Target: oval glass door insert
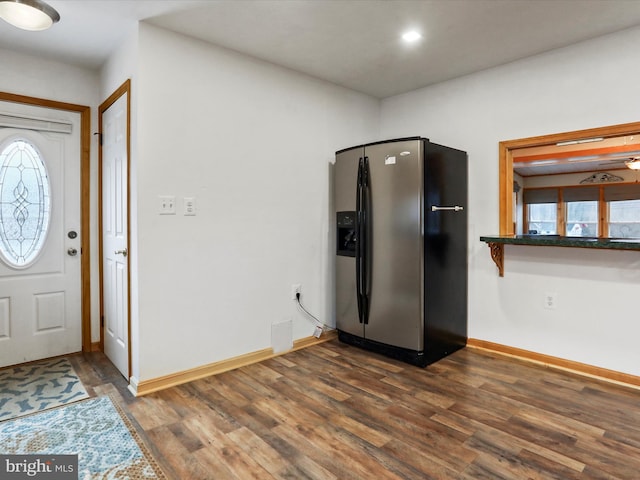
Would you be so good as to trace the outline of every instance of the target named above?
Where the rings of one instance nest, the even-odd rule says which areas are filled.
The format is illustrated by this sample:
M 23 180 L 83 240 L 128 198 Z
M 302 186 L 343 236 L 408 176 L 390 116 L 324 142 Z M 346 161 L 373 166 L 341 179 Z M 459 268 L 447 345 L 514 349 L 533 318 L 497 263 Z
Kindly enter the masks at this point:
M 12 268 L 26 268 L 35 261 L 43 247 L 49 227 L 51 202 L 49 180 L 44 160 L 34 145 L 23 139 L 13 139 L 0 151 L 0 258 Z

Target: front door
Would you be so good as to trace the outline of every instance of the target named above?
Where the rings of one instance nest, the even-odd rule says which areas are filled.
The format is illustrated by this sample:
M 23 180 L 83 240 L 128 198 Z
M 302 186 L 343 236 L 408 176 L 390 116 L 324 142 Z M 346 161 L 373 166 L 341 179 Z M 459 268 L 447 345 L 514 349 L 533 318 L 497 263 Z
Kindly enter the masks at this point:
M 127 380 L 129 379 L 129 299 L 128 224 L 128 103 L 129 93 L 127 88 L 117 92 L 100 107 L 100 115 L 102 139 L 101 154 L 102 226 L 102 274 L 104 334 L 104 352 Z
M 0 367 L 80 351 L 82 347 L 81 291 L 80 144 L 80 113 L 0 101 Z

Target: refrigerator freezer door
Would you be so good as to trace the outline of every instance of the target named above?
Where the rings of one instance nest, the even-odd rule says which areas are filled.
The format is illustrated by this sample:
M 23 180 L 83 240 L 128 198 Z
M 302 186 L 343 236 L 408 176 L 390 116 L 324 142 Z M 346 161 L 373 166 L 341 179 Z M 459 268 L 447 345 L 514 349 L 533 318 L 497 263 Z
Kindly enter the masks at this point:
M 364 325 L 359 318 L 356 294 L 356 258 L 350 256 L 336 255 L 336 326 L 340 330 L 359 337 L 364 336 Z M 356 210 L 356 195 L 358 175 L 358 164 L 363 155 L 363 148 L 355 148 L 337 154 L 334 169 L 334 206 L 336 212 L 352 212 Z M 338 222 L 336 217 L 333 222 Z
M 417 351 L 424 349 L 423 289 L 423 234 L 422 230 L 423 208 L 422 194 L 423 182 L 423 143 L 419 140 L 409 140 L 365 146 L 365 155 L 368 159 L 370 176 L 370 213 L 369 217 L 371 236 L 369 244 L 370 252 L 370 306 L 368 322 L 365 326 L 365 339 Z

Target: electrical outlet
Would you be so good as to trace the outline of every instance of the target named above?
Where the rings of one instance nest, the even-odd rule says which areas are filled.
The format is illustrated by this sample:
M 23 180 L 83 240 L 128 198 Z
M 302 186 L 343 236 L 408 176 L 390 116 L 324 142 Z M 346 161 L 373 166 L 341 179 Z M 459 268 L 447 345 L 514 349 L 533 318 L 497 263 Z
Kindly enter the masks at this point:
M 196 204 L 195 197 L 184 197 L 183 203 L 184 209 L 184 215 L 187 216 L 195 216 L 196 214 Z
M 555 310 L 556 309 L 557 299 L 557 293 L 553 292 L 546 292 L 544 295 L 544 307 L 547 309 Z
M 301 284 L 292 284 L 291 289 L 291 298 L 294 300 L 298 299 L 297 298 L 297 294 L 301 294 Z

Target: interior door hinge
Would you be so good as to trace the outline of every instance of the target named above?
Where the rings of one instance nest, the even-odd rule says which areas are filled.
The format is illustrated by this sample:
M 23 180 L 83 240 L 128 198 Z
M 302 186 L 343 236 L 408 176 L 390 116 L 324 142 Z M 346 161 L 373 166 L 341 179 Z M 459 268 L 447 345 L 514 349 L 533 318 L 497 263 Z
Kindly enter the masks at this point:
M 104 327 L 104 316 L 101 316 L 100 318 L 100 322 L 101 328 Z
M 100 147 L 101 146 L 103 145 L 103 134 L 100 132 L 96 132 L 92 135 L 98 135 Z

